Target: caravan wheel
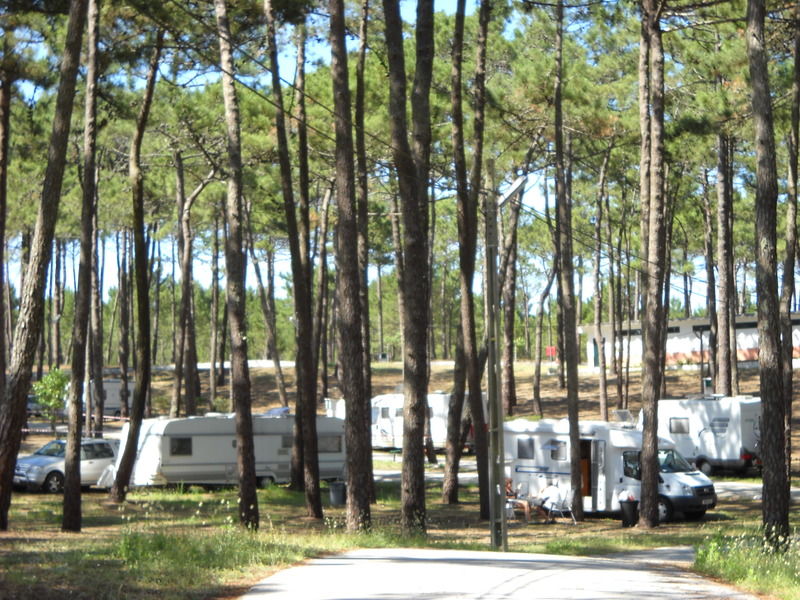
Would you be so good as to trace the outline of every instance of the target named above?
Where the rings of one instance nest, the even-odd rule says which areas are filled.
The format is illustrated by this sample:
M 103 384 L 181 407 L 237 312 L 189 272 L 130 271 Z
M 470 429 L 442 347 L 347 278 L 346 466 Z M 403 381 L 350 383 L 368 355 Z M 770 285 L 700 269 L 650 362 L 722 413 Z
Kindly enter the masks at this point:
M 265 489 L 271 487 L 274 483 L 274 478 L 267 476 L 268 477 L 263 477 L 259 479 L 259 486 L 263 489 Z
M 713 473 L 713 468 L 711 464 L 704 460 L 700 460 L 702 461 L 698 461 L 697 467 L 704 475 L 709 476 Z

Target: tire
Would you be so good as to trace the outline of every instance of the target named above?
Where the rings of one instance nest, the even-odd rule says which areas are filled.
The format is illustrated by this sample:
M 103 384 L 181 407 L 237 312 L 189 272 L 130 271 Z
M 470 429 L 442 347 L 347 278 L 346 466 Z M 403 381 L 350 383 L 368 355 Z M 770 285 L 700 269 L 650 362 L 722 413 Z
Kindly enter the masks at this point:
M 701 519 L 706 513 L 706 509 L 694 511 L 688 511 L 684 512 L 686 520 L 691 521 L 697 521 Z
M 709 476 L 712 474 L 713 470 L 712 464 L 704 460 L 703 461 L 699 461 L 697 466 L 699 471 L 703 473 L 704 475 Z
M 258 483 L 260 488 L 265 489 L 269 488 L 274 484 L 274 480 L 272 477 L 266 476 L 268 477 L 263 477 L 259 479 Z
M 43 491 L 50 493 L 62 493 L 64 489 L 64 475 L 56 470 L 47 475 L 42 487 Z
M 671 521 L 673 517 L 674 511 L 672 504 L 669 499 L 663 496 L 659 496 L 657 508 L 658 508 L 658 517 L 659 523 L 665 523 Z

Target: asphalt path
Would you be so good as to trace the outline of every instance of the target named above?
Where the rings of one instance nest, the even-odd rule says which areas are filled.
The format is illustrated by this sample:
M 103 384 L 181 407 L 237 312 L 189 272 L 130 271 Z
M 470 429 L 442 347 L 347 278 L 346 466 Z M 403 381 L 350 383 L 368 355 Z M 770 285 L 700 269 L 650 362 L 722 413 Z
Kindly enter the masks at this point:
M 618 599 L 622 598 L 699 600 L 714 599 L 756 600 L 756 597 L 701 577 L 685 569 L 694 561 L 692 548 L 680 547 L 599 558 L 543 555 L 539 554 L 421 549 L 363 549 L 311 560 L 268 577 L 252 588 L 241 600 L 390 600 L 423 598 L 428 600 L 461 599 L 501 600 L 560 599 Z
M 472 599 L 479 600 L 546 599 L 617 599 L 621 598 L 702 600 L 710 599 L 757 600 L 757 597 L 702 577 L 689 570 L 694 561 L 694 551 L 690 546 L 624 553 L 603 557 L 579 557 L 536 554 L 424 549 L 362 549 L 315 559 L 281 571 L 263 580 L 249 591 L 241 600 L 325 600 Z M 719 497 L 760 499 L 761 485 L 756 483 L 734 482 L 714 482 Z M 391 480 L 398 475 L 395 470 L 386 470 L 382 475 Z M 800 500 L 800 490 L 792 489 L 793 500 Z

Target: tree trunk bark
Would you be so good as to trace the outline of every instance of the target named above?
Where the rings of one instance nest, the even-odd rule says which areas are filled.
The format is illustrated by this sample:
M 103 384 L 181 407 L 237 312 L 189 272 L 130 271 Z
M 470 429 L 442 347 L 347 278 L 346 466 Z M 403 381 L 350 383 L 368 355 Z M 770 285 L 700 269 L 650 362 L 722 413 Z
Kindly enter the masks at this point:
M 291 160 L 287 137 L 276 37 L 275 18 L 271 0 L 265 0 L 264 8 L 267 24 L 267 40 L 272 76 L 272 95 L 277 108 L 275 125 L 278 143 L 278 151 L 284 207 L 290 250 L 294 290 L 296 337 L 297 424 L 295 444 L 302 442 L 303 481 L 308 515 L 319 520 L 323 517 L 319 483 L 316 425 L 316 366 L 313 362 L 312 268 L 309 255 L 309 216 L 307 138 L 305 123 L 304 64 L 302 54 L 298 56 L 298 110 L 300 115 L 298 125 L 299 201 L 295 201 Z
M 558 0 L 556 7 L 556 79 L 554 97 L 555 119 L 555 144 L 557 215 L 557 237 L 558 243 L 560 308 L 562 313 L 564 348 L 563 363 L 566 370 L 567 408 L 570 432 L 571 487 L 574 495 L 572 509 L 577 520 L 583 520 L 583 507 L 581 482 L 578 401 L 578 359 L 575 297 L 571 215 L 571 200 L 568 196 L 567 177 L 565 162 L 563 130 L 562 83 L 563 68 L 562 64 L 563 0 Z
M 215 0 L 214 4 L 219 47 L 226 129 L 228 178 L 225 214 L 228 231 L 225 247 L 227 313 L 230 327 L 231 355 L 231 399 L 235 409 L 237 453 L 237 464 L 239 479 L 239 521 L 246 529 L 255 530 L 259 528 L 259 516 L 251 403 L 251 386 L 248 364 L 245 276 L 246 262 L 243 241 L 242 177 L 243 171 L 241 152 L 240 115 L 234 79 L 236 73 L 231 44 L 231 32 L 228 19 L 226 0 Z
M 137 336 L 135 348 L 136 357 L 134 391 L 127 439 L 123 453 L 118 463 L 116 477 L 110 492 L 111 500 L 118 503 L 125 501 L 138 447 L 138 441 L 151 377 L 149 279 L 148 248 L 145 236 L 144 201 L 144 178 L 141 168 L 141 147 L 153 99 L 165 34 L 164 30 L 159 29 L 153 46 L 143 98 L 130 151 L 129 162 L 129 177 L 132 189 L 134 253 L 134 270 L 136 286 L 137 314 Z
M 653 0 L 642 0 L 642 52 L 647 57 L 645 70 L 640 72 L 640 86 L 648 91 L 646 104 L 639 109 L 644 113 L 640 124 L 642 131 L 648 130 L 649 175 L 646 181 L 647 187 L 641 188 L 643 223 L 643 272 L 642 283 L 643 295 L 642 326 L 643 352 L 642 403 L 644 414 L 643 442 L 641 455 L 642 485 L 639 525 L 648 528 L 658 526 L 657 402 L 661 391 L 665 322 L 666 318 L 663 289 L 667 250 L 665 246 L 667 230 L 664 191 L 664 63 L 660 23 L 660 6 Z
M 762 515 L 765 539 L 774 548 L 784 548 L 788 546 L 789 524 L 789 488 L 786 473 L 785 438 L 785 401 L 781 368 L 781 348 L 778 291 L 777 286 L 776 223 L 778 191 L 777 172 L 764 23 L 766 9 L 764 0 L 748 0 L 746 36 L 751 86 L 751 96 L 755 134 L 756 174 L 756 211 L 755 234 L 757 243 L 756 285 L 758 301 L 760 392 L 762 403 L 761 438 L 761 455 L 763 462 L 763 492 Z
M 330 0 L 330 21 L 331 67 L 335 117 L 336 152 L 336 190 L 338 213 L 336 262 L 338 274 L 337 282 L 340 376 L 341 385 L 346 401 L 345 433 L 347 448 L 347 501 L 346 518 L 348 531 L 368 530 L 371 524 L 370 503 L 370 471 L 367 466 L 372 460 L 371 445 L 364 431 L 369 409 L 369 399 L 365 393 L 363 362 L 364 358 L 364 343 L 362 332 L 361 270 L 359 266 L 359 250 L 358 209 L 356 201 L 354 157 L 344 12 L 344 0 Z
M 718 140 L 717 191 L 717 217 L 718 241 L 717 252 L 720 295 L 718 301 L 720 309 L 717 313 L 717 362 L 715 392 L 727 396 L 732 394 L 732 382 L 731 366 L 735 358 L 732 354 L 732 342 L 731 337 L 733 312 L 729 309 L 735 298 L 733 263 L 732 229 L 733 213 L 729 162 L 731 141 L 727 135 L 719 134 Z
M 404 265 L 405 271 L 401 293 L 403 300 L 404 390 L 405 397 L 402 483 L 401 488 L 401 530 L 408 534 L 425 532 L 426 522 L 423 445 L 424 423 L 428 381 L 427 309 L 430 291 L 427 269 L 428 198 L 431 140 L 430 109 L 430 93 L 434 52 L 434 17 L 432 0 L 419 0 L 417 6 L 415 71 L 411 96 L 411 133 L 406 119 L 406 74 L 403 43 L 403 29 L 398 0 L 383 0 L 389 76 L 389 108 L 394 163 L 402 204 Z M 414 143 L 409 142 L 409 132 Z
M 707 308 L 709 323 L 709 339 L 708 343 L 709 355 L 708 363 L 709 367 L 709 376 L 713 383 L 717 378 L 717 354 L 718 322 L 716 292 L 716 282 L 713 238 L 714 234 L 712 210 L 708 192 L 707 171 L 704 175 L 704 184 L 703 188 L 705 236 L 704 249 L 706 268 L 707 292 Z
M 599 190 L 596 203 L 595 228 L 594 287 L 594 311 L 595 345 L 598 361 L 598 385 L 601 420 L 608 421 L 608 401 L 606 356 L 605 347 L 606 341 L 602 333 L 601 327 L 603 306 L 601 272 L 602 247 L 603 211 L 606 182 L 606 174 L 611 152 L 610 146 L 605 154 L 601 168 L 598 186 Z
M 84 126 L 84 150 L 79 267 L 72 335 L 72 346 L 69 401 L 69 426 L 65 459 L 65 474 L 62 522 L 62 531 L 80 532 L 82 526 L 80 456 L 82 433 L 82 412 L 86 358 L 86 351 L 91 295 L 91 260 L 96 172 L 96 120 L 97 50 L 99 23 L 99 10 L 96 0 L 89 0 L 87 12 L 87 65 Z

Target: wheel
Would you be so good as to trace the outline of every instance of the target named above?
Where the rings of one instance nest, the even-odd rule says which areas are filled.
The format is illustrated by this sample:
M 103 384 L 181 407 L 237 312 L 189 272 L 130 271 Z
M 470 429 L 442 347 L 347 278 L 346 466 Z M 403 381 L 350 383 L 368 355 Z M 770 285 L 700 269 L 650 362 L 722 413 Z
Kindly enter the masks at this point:
M 697 467 L 704 475 L 709 476 L 713 473 L 713 468 L 709 462 L 703 460 L 698 462 Z
M 52 493 L 59 493 L 63 492 L 64 486 L 64 475 L 56 470 L 47 475 L 42 487 L 45 492 Z
M 263 477 L 259 479 L 259 486 L 263 489 L 265 489 L 270 487 L 274 484 L 274 480 L 272 477 L 266 476 L 268 477 Z
M 700 520 L 706 513 L 706 509 L 694 511 L 686 511 L 685 516 L 686 520 L 695 521 Z
M 665 523 L 671 521 L 673 516 L 673 507 L 671 502 L 667 498 L 663 496 L 658 496 L 658 517 L 659 523 Z

